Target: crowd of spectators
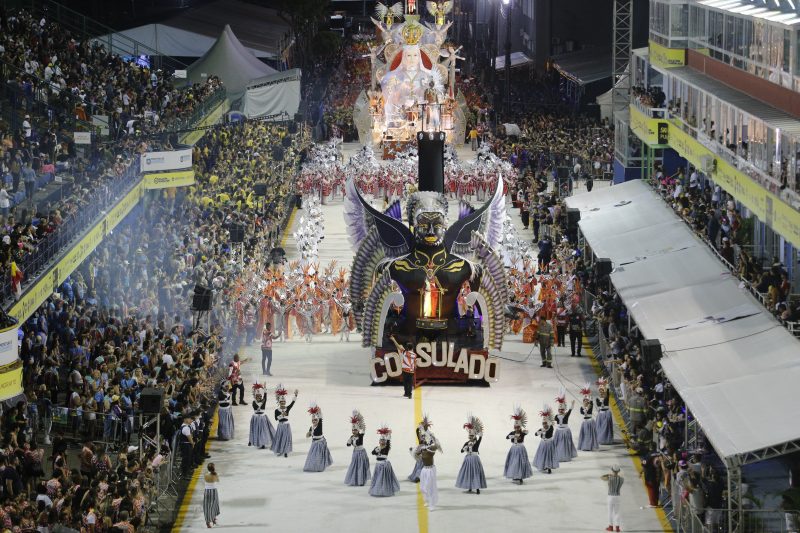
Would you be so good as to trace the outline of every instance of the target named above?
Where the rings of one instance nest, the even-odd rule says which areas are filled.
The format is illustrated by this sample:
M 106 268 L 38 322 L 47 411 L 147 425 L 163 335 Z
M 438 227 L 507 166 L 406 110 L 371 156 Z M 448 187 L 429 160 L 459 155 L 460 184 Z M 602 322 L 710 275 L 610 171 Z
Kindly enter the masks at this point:
M 56 526 L 93 531 L 135 531 L 143 523 L 157 479 L 173 457 L 172 438 L 182 421 L 205 420 L 213 407 L 220 359 L 231 355 L 236 324 L 230 308 L 245 268 L 238 247 L 230 243 L 230 223 L 243 223 L 245 230 L 244 252 L 250 257 L 268 252 L 287 217 L 291 178 L 302 150 L 294 142 L 283 141 L 287 131 L 271 124 L 251 122 L 209 130 L 194 149 L 197 184 L 185 190 L 166 189 L 114 231 L 22 327 L 20 356 L 23 361 L 25 399 L 1 415 L 0 426 L 4 428 L 0 459 L 3 483 L 0 523 L 25 529 Z M 139 450 L 137 407 L 144 387 L 164 388 L 160 427 L 162 442 Z M 217 294 L 210 330 L 193 323 L 190 302 L 196 282 L 215 286 Z M 180 459 L 185 473 L 191 473 L 191 465 L 204 460 L 201 452 Z M 265 198 L 252 195 L 255 181 L 269 184 Z M 283 142 L 284 173 L 272 159 Z M 83 443 L 76 457 L 67 444 Z
M 323 113 L 327 136 L 336 138 L 344 137 L 345 141 L 352 141 L 357 140 L 357 133 L 353 119 L 353 108 L 360 93 L 369 88 L 371 68 L 369 57 L 369 47 L 374 44 L 367 39 L 350 39 L 343 48 L 338 67 L 334 72 L 328 84 L 328 91 L 323 101 Z
M 704 178 L 694 169 L 689 167 L 689 177 L 681 168 L 675 176 L 667 176 L 660 168 L 656 170 L 655 184 L 662 196 L 699 236 L 714 248 L 727 265 L 759 298 L 771 313 L 784 323 L 800 321 L 800 302 L 792 299 L 792 288 L 787 269 L 777 258 L 773 257 L 770 261 L 755 257 L 748 249 L 753 230 L 751 225 L 742 216 L 733 198 L 720 188 Z

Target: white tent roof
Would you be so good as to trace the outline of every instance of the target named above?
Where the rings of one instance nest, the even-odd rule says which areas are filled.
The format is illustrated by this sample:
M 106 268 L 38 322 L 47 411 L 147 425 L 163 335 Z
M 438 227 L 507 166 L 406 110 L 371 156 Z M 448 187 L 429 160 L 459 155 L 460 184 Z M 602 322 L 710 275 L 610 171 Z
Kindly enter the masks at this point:
M 207 76 L 215 75 L 219 77 L 226 86 L 228 97 L 232 101 L 238 99 L 251 81 L 276 73 L 274 69 L 264 63 L 248 52 L 234 34 L 227 24 L 216 42 L 206 54 L 188 67 L 188 77 L 191 83 L 203 82 Z
M 127 42 L 126 38 L 142 44 L 167 56 L 176 57 L 201 57 L 211 48 L 216 41 L 215 37 L 163 24 L 149 24 L 105 35 L 96 38 L 92 40 L 105 44 L 108 49 L 113 49 L 114 40 L 122 39 Z M 274 53 L 251 47 L 245 48 L 257 58 L 274 58 Z
M 740 455 L 800 439 L 800 411 L 794 407 L 794 392 L 800 373 L 800 343 L 767 312 L 739 283 L 711 251 L 644 182 L 634 181 L 568 198 L 567 205 L 581 209 L 580 228 L 597 256 L 610 258 L 615 268 L 611 275 L 612 282 L 644 336 L 662 342 L 664 354 L 661 363 L 666 375 L 701 425 L 708 439 L 722 458 Z
M 513 52 L 511 55 L 511 68 L 530 64 L 534 61 L 522 52 Z M 503 70 L 505 67 L 505 55 L 498 55 L 495 60 L 495 70 Z

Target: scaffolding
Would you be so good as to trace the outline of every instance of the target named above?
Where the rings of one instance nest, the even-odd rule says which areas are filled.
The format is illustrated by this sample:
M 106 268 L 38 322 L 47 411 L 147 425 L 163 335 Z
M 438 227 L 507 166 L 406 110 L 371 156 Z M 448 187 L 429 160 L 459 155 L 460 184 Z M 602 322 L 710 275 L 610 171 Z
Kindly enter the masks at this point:
M 629 104 L 630 79 L 629 66 L 631 60 L 632 40 L 632 26 L 633 0 L 614 0 L 613 27 L 612 70 L 613 77 L 612 98 L 612 109 L 615 114 L 620 110 L 627 109 Z

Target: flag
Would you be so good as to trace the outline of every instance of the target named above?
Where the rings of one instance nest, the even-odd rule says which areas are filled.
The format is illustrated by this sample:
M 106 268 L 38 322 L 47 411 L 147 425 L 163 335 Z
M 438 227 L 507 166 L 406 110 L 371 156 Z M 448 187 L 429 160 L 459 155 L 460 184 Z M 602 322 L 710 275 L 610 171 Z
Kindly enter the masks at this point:
M 22 293 L 21 283 L 24 276 L 23 271 L 17 267 L 16 263 L 12 261 L 11 266 L 11 279 L 12 289 L 14 293 L 16 299 L 18 300 Z

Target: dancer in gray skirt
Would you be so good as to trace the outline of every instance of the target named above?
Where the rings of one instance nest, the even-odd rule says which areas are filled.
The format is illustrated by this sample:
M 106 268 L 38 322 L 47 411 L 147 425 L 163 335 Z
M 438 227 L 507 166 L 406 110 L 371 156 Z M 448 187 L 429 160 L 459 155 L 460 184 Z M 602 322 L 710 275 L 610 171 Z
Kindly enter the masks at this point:
M 516 483 L 523 484 L 524 480 L 532 476 L 533 472 L 528 457 L 527 451 L 524 445 L 524 440 L 528 432 L 525 428 L 527 424 L 527 415 L 521 407 L 515 407 L 514 412 L 511 417 L 514 422 L 514 428 L 512 432 L 508 434 L 506 438 L 512 441 L 512 445 L 506 457 L 504 472 L 504 477 L 511 479 Z
M 231 387 L 230 382 L 226 379 L 222 384 L 221 388 L 218 395 L 218 405 L 219 409 L 218 414 L 219 415 L 217 436 L 218 440 L 231 440 L 234 436 L 234 420 L 231 408 L 231 395 L 230 391 Z
M 369 493 L 371 496 L 380 497 L 385 497 L 392 496 L 400 490 L 400 485 L 393 471 L 391 463 L 388 459 L 388 455 L 391 448 L 391 430 L 384 425 L 377 430 L 379 437 L 379 445 L 372 451 L 372 455 L 376 455 L 376 465 Z
M 312 444 L 309 450 L 303 471 L 308 472 L 322 472 L 333 463 L 331 455 L 328 449 L 326 440 L 323 434 L 323 423 L 321 410 L 317 404 L 312 402 L 308 410 L 312 418 L 312 424 L 305 436 L 312 438 Z
M 291 427 L 289 423 L 289 412 L 294 405 L 298 394 L 297 390 L 294 391 L 293 401 L 287 407 L 286 402 L 287 391 L 283 386 L 279 384 L 276 389 L 275 394 L 279 406 L 275 410 L 275 418 L 278 424 L 272 444 L 271 449 L 276 455 L 287 457 L 292 450 L 292 438 Z
M 353 446 L 353 450 L 351 462 L 346 473 L 345 484 L 349 486 L 364 486 L 366 481 L 370 479 L 370 466 L 368 457 L 363 447 L 363 441 L 365 429 L 365 424 L 363 416 L 358 410 L 354 410 L 350 420 L 352 427 L 352 434 L 347 442 L 347 446 Z
M 220 513 L 219 504 L 219 497 L 217 487 L 219 479 L 214 463 L 210 463 L 206 466 L 208 471 L 204 477 L 204 486 L 203 506 L 204 518 L 208 528 L 217 524 L 217 517 Z
M 573 399 L 570 409 L 567 409 L 566 402 L 566 393 L 563 388 L 556 399 L 558 412 L 555 416 L 555 421 L 557 425 L 555 430 L 554 439 L 556 450 L 556 457 L 559 462 L 568 462 L 577 457 L 577 451 L 574 444 L 572 434 L 568 422 L 575 403 Z
M 540 472 L 552 473 L 552 469 L 556 469 L 560 466 L 556 454 L 555 443 L 553 439 L 554 429 L 552 422 L 552 409 L 546 403 L 540 414 L 542 421 L 542 427 L 536 433 L 541 439 L 533 461 L 533 466 L 537 468 Z
M 613 444 L 614 436 L 612 415 L 609 409 L 610 399 L 608 387 L 608 380 L 602 377 L 597 380 L 598 390 L 598 396 L 595 400 L 598 411 L 596 420 L 597 438 L 599 444 Z
M 466 454 L 458 474 L 455 486 L 462 489 L 467 489 L 467 493 L 472 493 L 474 489 L 478 495 L 481 489 L 487 488 L 485 473 L 479 455 L 479 447 L 482 441 L 483 429 L 483 425 L 479 418 L 470 415 L 463 427 L 468 430 L 468 440 L 462 447 L 461 452 Z
M 253 446 L 259 449 L 265 449 L 271 446 L 275 434 L 275 430 L 265 413 L 265 408 L 267 400 L 264 386 L 256 381 L 252 387 L 254 398 L 252 404 L 254 412 L 251 417 L 249 439 L 248 446 Z
M 590 385 L 587 382 L 580 391 L 583 396 L 582 404 L 580 411 L 583 418 L 578 441 L 578 449 L 582 451 L 594 451 L 599 449 L 599 444 L 597 440 L 596 428 L 596 424 L 593 418 L 593 404 Z

